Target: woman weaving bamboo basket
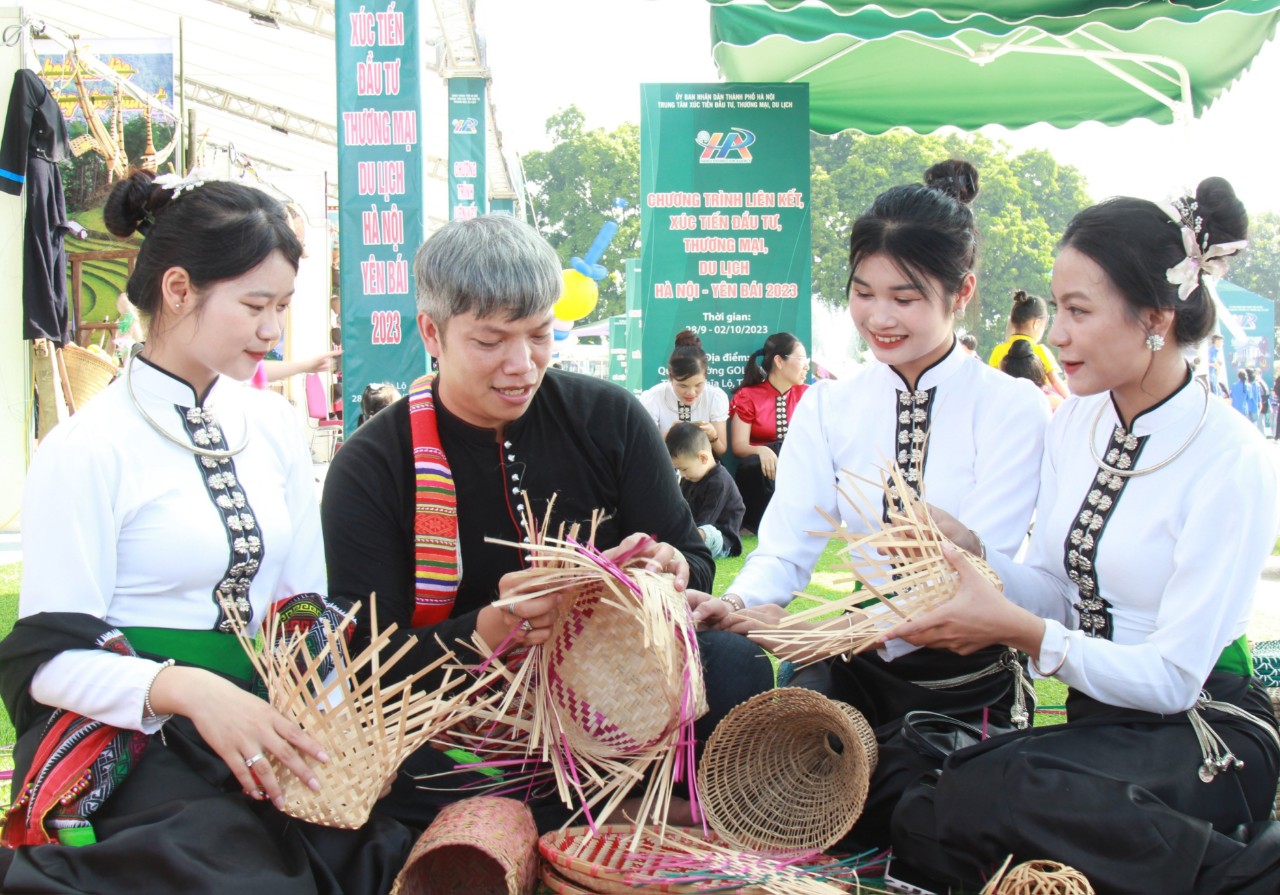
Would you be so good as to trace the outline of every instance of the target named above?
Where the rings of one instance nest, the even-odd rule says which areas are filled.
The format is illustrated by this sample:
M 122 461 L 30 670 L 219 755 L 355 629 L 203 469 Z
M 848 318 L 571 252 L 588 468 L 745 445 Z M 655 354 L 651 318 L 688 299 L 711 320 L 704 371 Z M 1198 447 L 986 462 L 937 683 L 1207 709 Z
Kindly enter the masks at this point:
M 966 162 L 952 161 L 932 167 L 923 184 L 899 186 L 882 193 L 854 223 L 850 237 L 849 308 L 855 324 L 877 360 L 850 378 L 816 384 L 798 406 L 778 470 L 777 492 L 762 522 L 759 545 L 721 600 L 704 602 L 697 613 L 723 628 L 744 632 L 779 622 L 793 593 L 804 589 L 826 542 L 807 533 L 832 529 L 830 519 L 842 520 L 849 538 L 869 533 L 868 521 L 837 495 L 836 484 L 848 473 L 878 481 L 886 461 L 897 460 L 914 489 L 922 485 L 928 499 L 984 533 L 988 551 L 1013 554 L 1024 539 L 1034 504 L 1047 408 L 1035 387 L 975 362 L 955 345 L 954 324 L 976 291 L 977 231 L 968 203 L 977 193 L 977 172 Z M 933 763 L 901 738 L 903 715 L 919 708 L 944 713 L 996 732 L 1027 721 L 1018 661 L 998 646 L 967 657 L 890 641 L 881 655 L 870 652 L 828 662 L 818 669 L 831 672 L 818 688 L 860 710 L 876 730 L 882 748 L 867 803 L 853 833 L 866 845 L 887 845 L 889 815 L 905 784 Z M 793 683 L 813 685 L 813 670 Z M 884 503 L 883 517 L 895 509 Z
M 1214 282 L 1244 243 L 1248 220 L 1229 183 L 1212 177 L 1168 211 L 1144 199 L 1116 198 L 1084 210 L 1067 226 L 1054 267 L 1052 289 L 1058 312 L 1048 340 L 1058 348 L 1073 395 L 1056 413 L 1047 434 L 1036 526 L 1025 565 L 990 556 L 1006 588 L 1003 596 L 973 577 L 961 553 L 952 554 L 963 583 L 953 602 L 899 630 L 908 641 L 967 653 L 997 643 L 1028 652 L 1035 670 L 1068 684 L 1067 723 L 1001 738 L 951 754 L 940 772 L 909 788 L 893 819 L 895 852 L 927 876 L 976 886 L 1005 856 L 1063 861 L 1085 874 L 1099 892 L 1272 893 L 1280 890 L 1280 825 L 1268 822 L 1280 764 L 1280 742 L 1267 693 L 1255 680 L 1245 635 L 1257 582 L 1278 530 L 1277 475 L 1266 439 L 1195 379 L 1183 353 L 1212 333 L 1218 313 Z M 966 550 L 979 548 L 970 532 L 938 516 L 944 530 Z

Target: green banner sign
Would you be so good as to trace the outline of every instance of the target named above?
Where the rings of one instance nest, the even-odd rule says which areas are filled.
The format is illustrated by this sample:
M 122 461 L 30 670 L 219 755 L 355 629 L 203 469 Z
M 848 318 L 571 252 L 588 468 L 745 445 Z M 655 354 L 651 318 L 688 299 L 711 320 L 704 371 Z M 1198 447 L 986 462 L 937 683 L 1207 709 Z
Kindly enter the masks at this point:
M 515 216 L 516 199 L 512 198 L 491 198 L 489 202 L 489 214 L 498 214 L 510 216 Z
M 487 213 L 486 174 L 486 79 L 471 77 L 456 77 L 448 79 L 449 169 L 448 182 L 451 220 L 468 220 Z
M 665 363 L 680 329 L 697 331 L 709 356 L 708 378 L 730 392 L 739 385 L 746 360 L 773 332 L 788 331 L 810 345 L 810 176 L 807 84 L 650 84 L 641 86 L 641 168 L 642 254 L 639 286 L 644 318 L 642 380 L 646 388 L 666 377 Z
M 383 2 L 340 0 L 335 5 L 338 123 L 339 249 L 343 358 L 344 430 L 348 436 L 356 426 L 361 392 L 369 383 L 389 382 L 404 392 L 411 381 L 426 370 L 426 352 L 416 332 L 416 308 L 412 269 L 413 256 L 423 239 L 424 156 L 420 141 L 419 47 L 423 43 L 416 0 L 387 0 Z
M 643 302 L 641 296 L 641 269 L 639 259 L 625 259 L 626 305 L 627 327 L 626 325 L 627 373 L 626 386 L 634 394 L 640 394 L 643 390 L 642 362 L 643 344 Z

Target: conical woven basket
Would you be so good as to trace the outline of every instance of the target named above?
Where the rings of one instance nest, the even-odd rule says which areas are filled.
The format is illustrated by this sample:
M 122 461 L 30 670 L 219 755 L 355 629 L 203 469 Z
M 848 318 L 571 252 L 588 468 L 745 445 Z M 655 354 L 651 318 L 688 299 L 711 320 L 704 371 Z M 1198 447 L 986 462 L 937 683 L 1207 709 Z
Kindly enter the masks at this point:
M 119 368 L 109 360 L 79 346 L 69 341 L 60 349 L 67 376 L 67 382 L 77 409 L 98 394 L 110 384 L 119 372 Z
M 539 865 L 537 829 L 530 811 L 523 803 L 512 799 L 483 796 L 456 802 L 442 809 L 415 845 L 393 887 L 391 895 L 532 895 L 537 886 Z
M 444 730 L 484 708 L 490 698 L 478 694 L 492 683 L 492 676 L 475 679 L 446 669 L 442 682 L 434 690 L 413 690 L 414 683 L 454 659 L 448 651 L 432 664 L 390 683 L 388 673 L 417 642 L 412 637 L 387 659 L 381 658 L 396 625 L 379 632 L 374 614 L 372 643 L 353 658 L 349 653 L 345 631 L 353 624 L 358 605 L 335 627 L 325 624 L 308 644 L 308 631 L 285 634 L 278 615 L 270 613 L 265 623 L 265 644 L 274 645 L 259 652 L 246 633 L 232 604 L 223 602 L 235 631 L 265 686 L 269 703 L 314 738 L 330 758 L 325 764 L 302 755 L 321 785 L 315 792 L 271 754 L 266 757 L 283 791 L 285 814 L 328 827 L 357 828 L 365 824 L 380 793 L 407 756 Z
M 1095 890 L 1084 875 L 1070 866 L 1047 860 L 1026 861 L 1011 868 L 1012 858 L 1011 854 L 981 891 L 980 895 L 1094 895 Z
M 857 496 L 837 485 L 838 495 L 860 516 L 862 534 L 858 534 L 818 508 L 832 526 L 830 531 L 809 533 L 840 540 L 849 583 L 860 582 L 863 589 L 837 599 L 821 600 L 814 608 L 789 615 L 775 625 L 757 628 L 748 635 L 781 658 L 802 666 L 841 654 L 857 653 L 875 646 L 897 626 L 921 616 L 949 601 L 958 591 L 959 576 L 943 555 L 942 546 L 951 544 L 933 522 L 923 498 L 917 497 L 900 467 L 892 465 L 877 484 L 843 470 Z M 992 569 L 981 559 L 973 555 L 967 559 L 985 579 L 1002 589 L 1002 584 Z M 885 523 L 880 515 L 883 506 L 898 506 Z M 861 492 L 860 485 L 874 486 L 870 496 Z
M 724 841 L 744 850 L 766 852 L 820 852 L 837 842 L 855 823 L 864 806 L 877 749 L 868 724 L 856 710 L 805 688 L 784 688 L 762 693 L 734 708 L 717 726 L 705 748 L 698 770 L 700 799 L 708 824 Z

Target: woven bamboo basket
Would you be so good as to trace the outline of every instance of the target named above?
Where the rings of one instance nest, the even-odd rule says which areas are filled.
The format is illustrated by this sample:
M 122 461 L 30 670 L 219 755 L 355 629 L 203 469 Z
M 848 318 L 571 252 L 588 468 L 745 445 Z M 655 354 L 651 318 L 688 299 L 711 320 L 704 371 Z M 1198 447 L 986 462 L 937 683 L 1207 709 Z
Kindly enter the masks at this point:
M 706 745 L 698 770 L 700 799 L 708 824 L 725 842 L 744 850 L 763 852 L 819 852 L 831 846 L 853 826 L 865 805 L 872 765 L 863 731 L 871 731 L 864 718 L 859 726 L 853 719 L 861 714 L 806 688 L 784 688 L 762 693 L 734 708 L 720 723 Z
M 484 721 L 467 746 L 508 769 L 515 754 L 538 760 L 537 768 L 523 777 L 551 777 L 564 804 L 579 808 L 592 826 L 604 823 L 639 782 L 644 786 L 637 818 L 664 824 L 674 782 L 693 778 L 693 721 L 707 710 L 695 629 L 684 595 L 674 589 L 672 576 L 627 566 L 628 556 L 611 561 L 593 548 L 571 539 L 538 537 L 531 543 L 509 545 L 532 555 L 531 567 L 542 569 L 539 582 L 498 605 L 506 605 L 543 594 L 558 593 L 561 597 L 548 642 L 531 648 L 517 667 L 493 662 L 506 676 L 501 703 L 479 716 Z M 503 785 L 515 789 L 523 772 L 507 770 Z
M 847 883 L 856 881 L 856 871 L 813 852 L 764 855 L 744 854 L 716 836 L 698 829 L 671 827 L 660 841 L 654 831 L 613 824 L 593 832 L 583 826 L 542 835 L 538 848 L 547 865 L 542 878 L 556 892 L 574 893 L 587 892 L 602 895 L 629 895 L 638 891 L 662 893 L 666 895 L 697 895 L 701 893 L 737 892 L 746 895 L 835 895 L 849 891 Z
M 1010 868 L 1013 859 L 1011 854 L 1001 867 L 981 891 L 979 895 L 1094 895 L 1095 890 L 1083 874 L 1071 867 L 1057 862 L 1045 860 L 1028 861 Z
M 493 675 L 474 679 L 446 668 L 441 684 L 431 691 L 412 687 L 427 674 L 447 665 L 455 656 L 447 651 L 436 661 L 393 683 L 388 674 L 417 642 L 412 637 L 389 657 L 382 657 L 396 626 L 379 631 L 374 611 L 371 644 L 353 658 L 348 651 L 346 632 L 353 623 L 359 603 L 334 627 L 324 625 L 319 650 L 306 631 L 288 631 L 276 613 L 269 613 L 264 624 L 266 649 L 259 651 L 245 630 L 232 604 L 223 602 L 238 638 L 265 687 L 270 704 L 314 738 L 330 758 L 325 764 L 302 755 L 321 785 L 315 792 L 271 755 L 265 756 L 282 788 L 285 803 L 282 810 L 291 816 L 325 826 L 356 829 L 366 823 L 377 798 L 409 754 L 484 707 L 494 697 L 481 694 L 493 681 Z M 332 671 L 326 675 L 322 668 L 332 659 Z
M 539 865 L 537 829 L 531 813 L 525 804 L 512 799 L 482 796 L 453 803 L 442 810 L 414 846 L 392 889 L 391 895 L 532 895 L 537 886 Z
M 877 483 L 842 470 L 854 493 L 837 484 L 837 493 L 861 519 L 863 534 L 857 534 L 819 508 L 832 530 L 809 533 L 840 540 L 848 584 L 859 582 L 863 588 L 836 599 L 820 601 L 814 608 L 789 615 L 775 625 L 757 628 L 749 636 L 781 658 L 803 666 L 837 655 L 857 653 L 873 647 L 896 627 L 936 609 L 956 595 L 960 577 L 943 556 L 942 547 L 951 544 L 933 522 L 923 498 L 916 496 L 901 468 L 892 464 Z M 982 559 L 970 555 L 969 560 L 986 580 L 1002 589 L 1000 579 Z M 900 506 L 882 522 L 882 506 Z M 862 491 L 863 486 L 871 486 L 870 496 Z
M 69 341 L 60 349 L 67 377 L 67 383 L 77 410 L 111 383 L 119 371 L 114 363 Z

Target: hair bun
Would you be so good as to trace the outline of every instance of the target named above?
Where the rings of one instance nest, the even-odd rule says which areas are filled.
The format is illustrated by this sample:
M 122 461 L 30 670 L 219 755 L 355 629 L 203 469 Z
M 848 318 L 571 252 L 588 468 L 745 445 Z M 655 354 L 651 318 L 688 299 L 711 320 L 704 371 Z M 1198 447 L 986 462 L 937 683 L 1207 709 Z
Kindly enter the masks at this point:
M 959 159 L 950 159 L 932 166 L 924 173 L 924 182 L 927 187 L 946 193 L 964 205 L 970 204 L 978 195 L 979 187 L 979 178 L 977 169 L 967 161 Z
M 1031 300 L 1031 296 L 1023 290 L 1015 290 L 1013 297 L 1013 302 L 1015 305 L 1024 303 Z
M 1014 340 L 1007 353 L 1007 356 L 1018 359 L 1030 358 L 1034 353 L 1034 347 L 1032 343 L 1029 339 L 1020 338 Z
M 691 330 L 686 329 L 677 334 L 675 338 L 675 347 L 692 347 L 701 349 L 702 345 L 700 337 Z
M 136 232 L 145 235 L 156 213 L 171 201 L 172 195 L 169 190 L 154 186 L 155 175 L 151 172 L 134 168 L 126 178 L 118 182 L 108 196 L 103 208 L 104 224 L 113 235 L 125 239 Z
M 1197 210 L 1203 222 L 1200 236 L 1207 235 L 1209 244 L 1221 244 L 1246 239 L 1248 232 L 1248 216 L 1245 207 L 1236 195 L 1232 186 L 1226 179 L 1219 177 L 1208 177 L 1198 185 L 1195 195 Z

